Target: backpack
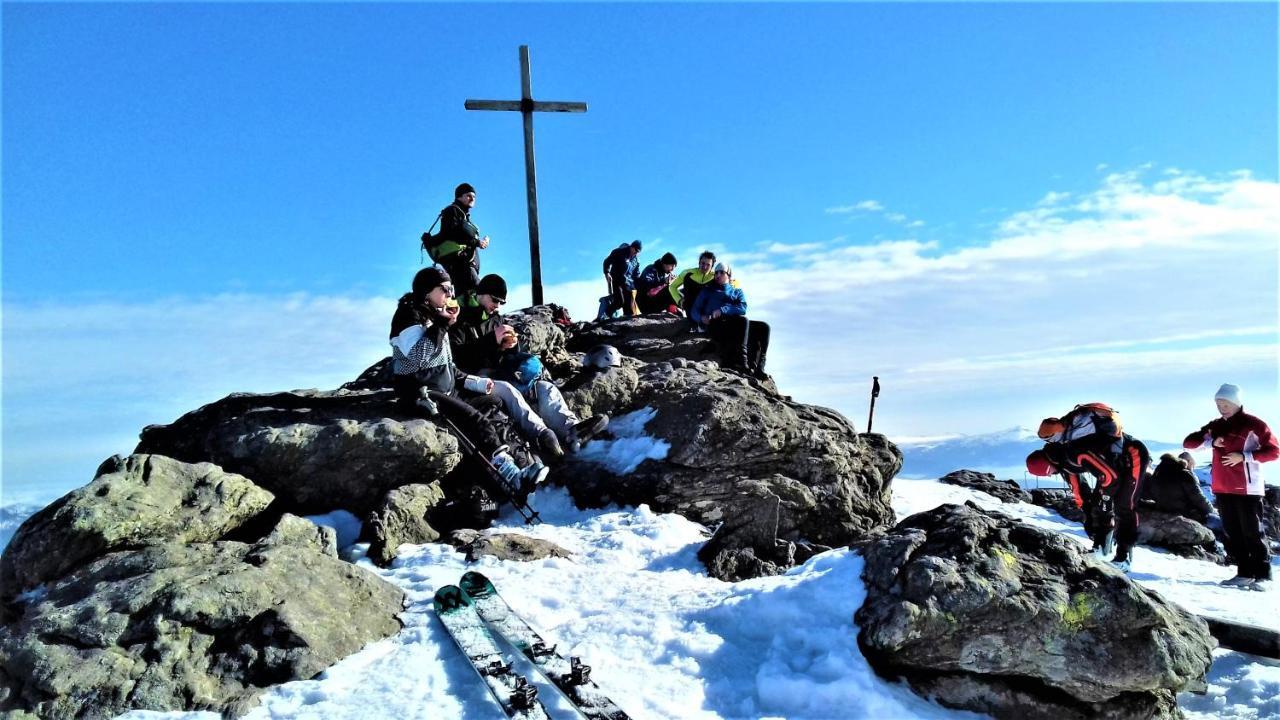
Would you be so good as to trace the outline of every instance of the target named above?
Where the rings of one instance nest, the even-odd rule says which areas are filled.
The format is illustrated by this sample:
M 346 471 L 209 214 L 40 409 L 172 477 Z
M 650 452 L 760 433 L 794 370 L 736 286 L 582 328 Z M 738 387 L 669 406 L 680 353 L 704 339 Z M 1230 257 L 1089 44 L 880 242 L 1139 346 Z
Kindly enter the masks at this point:
M 506 353 L 503 357 L 495 374 L 498 379 L 508 381 L 523 394 L 528 393 L 543 373 L 543 364 L 538 356 L 530 353 L 514 351 Z
M 1061 418 L 1047 418 L 1041 423 L 1038 434 L 1041 439 L 1066 443 L 1078 440 L 1094 434 L 1116 439 L 1123 438 L 1123 426 L 1118 411 L 1103 403 L 1088 403 L 1076 406 Z
M 438 263 L 440 259 L 437 254 L 441 241 L 440 235 L 433 235 L 432 232 L 440 221 L 442 217 L 443 209 L 428 230 L 422 234 L 421 239 L 422 250 L 425 251 L 434 263 Z

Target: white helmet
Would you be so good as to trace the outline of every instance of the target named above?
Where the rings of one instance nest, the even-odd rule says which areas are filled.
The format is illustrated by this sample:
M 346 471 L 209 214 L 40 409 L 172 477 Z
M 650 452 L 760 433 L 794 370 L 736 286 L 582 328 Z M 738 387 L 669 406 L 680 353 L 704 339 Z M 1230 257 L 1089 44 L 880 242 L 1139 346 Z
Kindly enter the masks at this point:
M 617 367 L 622 365 L 622 355 L 616 348 L 610 345 L 598 345 L 589 350 L 584 358 L 583 363 L 584 367 L 593 367 L 602 369 L 610 367 Z

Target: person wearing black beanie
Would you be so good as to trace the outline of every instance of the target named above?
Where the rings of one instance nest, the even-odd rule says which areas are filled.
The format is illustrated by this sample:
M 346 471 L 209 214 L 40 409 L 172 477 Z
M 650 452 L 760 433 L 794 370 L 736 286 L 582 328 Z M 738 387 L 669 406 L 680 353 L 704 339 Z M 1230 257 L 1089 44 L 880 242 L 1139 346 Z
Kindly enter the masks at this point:
M 636 298 L 638 307 L 642 313 L 657 313 L 668 312 L 678 315 L 678 310 L 671 301 L 669 287 L 675 276 L 674 272 L 678 262 L 673 253 L 667 252 L 659 259 L 645 269 L 636 283 Z
M 479 229 L 472 221 L 470 213 L 476 202 L 476 190 L 471 184 L 464 182 L 455 187 L 455 200 L 441 211 L 439 218 L 440 230 L 432 239 L 433 253 L 436 262 L 450 273 L 459 296 L 464 296 L 478 285 L 480 264 L 478 252 L 489 245 L 489 236 L 481 236 Z

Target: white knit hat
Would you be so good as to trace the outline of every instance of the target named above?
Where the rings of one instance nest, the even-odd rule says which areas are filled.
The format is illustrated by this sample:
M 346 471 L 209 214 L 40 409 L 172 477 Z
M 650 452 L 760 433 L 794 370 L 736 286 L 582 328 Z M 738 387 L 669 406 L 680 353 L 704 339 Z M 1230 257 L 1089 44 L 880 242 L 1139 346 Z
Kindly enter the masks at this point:
M 1229 402 L 1238 407 L 1242 406 L 1241 391 L 1238 386 L 1231 384 L 1223 384 L 1218 390 L 1213 398 L 1216 400 L 1221 399 Z
M 725 262 L 718 262 L 714 268 L 714 272 L 723 272 L 727 275 L 732 276 L 732 266 Z

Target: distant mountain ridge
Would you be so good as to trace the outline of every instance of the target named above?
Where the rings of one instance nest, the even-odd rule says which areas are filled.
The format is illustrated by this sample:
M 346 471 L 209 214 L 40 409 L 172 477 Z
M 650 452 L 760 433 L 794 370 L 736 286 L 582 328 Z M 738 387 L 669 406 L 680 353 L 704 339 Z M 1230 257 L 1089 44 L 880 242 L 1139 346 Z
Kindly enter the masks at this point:
M 1002 479 L 1031 480 L 1025 470 L 1025 457 L 1043 445 L 1032 429 L 1020 426 L 1008 429 L 976 435 L 956 435 L 925 438 L 891 438 L 904 454 L 904 463 L 900 476 L 919 478 L 937 478 L 955 470 L 967 469 L 991 473 Z M 1143 439 L 1153 457 L 1153 462 L 1164 452 L 1181 452 L 1180 444 Z

